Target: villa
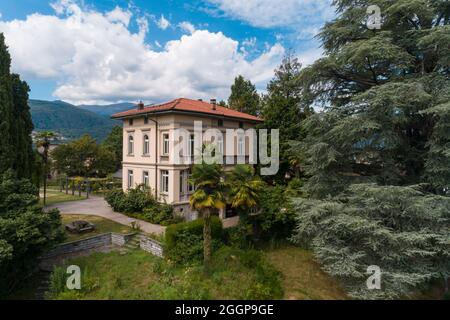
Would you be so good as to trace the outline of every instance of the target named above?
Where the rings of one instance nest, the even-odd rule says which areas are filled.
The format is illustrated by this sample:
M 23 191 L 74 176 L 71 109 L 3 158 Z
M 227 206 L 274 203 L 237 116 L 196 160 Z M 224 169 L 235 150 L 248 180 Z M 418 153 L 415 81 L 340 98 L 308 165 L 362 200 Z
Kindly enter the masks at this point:
M 123 135 L 123 189 L 127 190 L 140 185 L 145 185 L 153 190 L 157 199 L 172 204 L 176 213 L 190 220 L 197 218 L 197 213 L 191 210 L 189 204 L 189 197 L 194 191 L 192 186 L 188 182 L 195 157 L 205 144 L 214 144 L 215 149 L 224 160 L 225 170 L 232 168 L 232 163 L 251 163 L 252 153 L 257 144 L 245 133 L 263 120 L 258 117 L 217 105 L 216 100 L 212 98 L 209 103 L 201 100 L 195 100 L 180 98 L 163 104 L 147 106 L 140 102 L 135 109 L 114 114 L 112 118 L 122 120 L 124 124 Z M 220 211 L 220 218 L 225 218 L 233 215 L 231 208 Z M 179 131 L 186 133 L 184 139 L 179 137 Z M 211 130 L 223 134 L 215 135 L 210 135 Z M 237 133 L 232 136 L 229 135 L 230 129 Z M 201 133 L 197 132 L 199 122 L 201 126 Z

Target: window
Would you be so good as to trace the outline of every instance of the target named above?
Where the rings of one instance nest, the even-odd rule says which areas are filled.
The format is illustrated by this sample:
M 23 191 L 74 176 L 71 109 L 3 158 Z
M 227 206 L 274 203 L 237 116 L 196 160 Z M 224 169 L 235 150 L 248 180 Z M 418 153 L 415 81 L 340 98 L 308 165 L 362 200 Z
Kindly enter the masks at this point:
M 192 192 L 194 191 L 194 187 L 193 184 L 190 183 L 192 177 L 192 173 L 190 169 L 188 170 L 187 171 L 187 179 L 188 183 L 187 184 L 187 188 L 188 192 Z
M 148 117 L 146 117 L 148 116 L 144 117 L 144 124 L 148 124 Z
M 181 170 L 180 173 L 180 178 L 179 182 L 180 186 L 180 194 L 185 194 L 185 190 L 186 190 L 185 186 L 186 182 L 186 175 L 184 170 Z
M 144 186 L 149 187 L 149 173 L 148 171 L 144 171 L 143 174 L 143 182 Z
M 169 135 L 170 134 L 167 133 L 163 134 L 163 153 L 164 155 L 168 155 L 169 153 Z
M 217 150 L 218 154 L 223 155 L 223 136 L 219 135 L 221 136 L 217 136 Z
M 161 192 L 166 193 L 170 192 L 169 191 L 169 171 L 167 170 L 161 170 Z
M 150 147 L 149 136 L 146 134 L 145 133 L 143 140 L 143 153 L 144 155 L 148 155 L 150 151 Z
M 128 170 L 128 188 L 132 188 L 133 186 L 133 170 Z
M 189 140 L 189 156 L 194 156 L 195 142 L 195 138 L 194 134 L 191 134 Z
M 223 121 L 224 120 L 220 119 L 218 121 L 218 126 L 221 127 L 223 126 Z
M 244 137 L 238 137 L 238 156 L 243 156 L 245 152 Z
M 129 126 L 132 126 L 133 124 L 133 119 L 129 119 Z
M 134 153 L 134 140 L 133 136 L 130 135 L 128 138 L 128 155 L 133 155 Z

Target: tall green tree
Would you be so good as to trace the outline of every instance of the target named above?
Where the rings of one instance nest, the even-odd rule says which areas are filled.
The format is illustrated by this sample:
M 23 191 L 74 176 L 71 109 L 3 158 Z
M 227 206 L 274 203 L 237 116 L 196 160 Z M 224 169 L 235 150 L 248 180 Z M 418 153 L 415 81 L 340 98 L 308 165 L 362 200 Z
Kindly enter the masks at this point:
M 68 176 L 99 177 L 105 177 L 107 174 L 115 172 L 116 168 L 116 158 L 114 153 L 110 148 L 103 145 L 98 145 L 94 139 L 88 135 L 85 135 L 79 139 L 63 145 L 59 146 L 51 152 L 52 159 L 54 160 L 54 167 L 60 172 L 67 174 Z
M 278 176 L 279 180 L 284 180 L 286 173 L 290 173 L 295 176 L 295 169 L 290 171 L 290 161 L 291 155 L 289 151 L 289 142 L 292 140 L 297 140 L 303 137 L 301 129 L 302 123 L 307 117 L 313 113 L 313 108 L 308 104 L 302 103 L 302 88 L 300 84 L 299 77 L 301 70 L 301 65 L 293 52 L 288 52 L 284 58 L 281 64 L 275 72 L 275 76 L 269 83 L 267 87 L 267 93 L 264 97 L 263 102 L 263 111 L 264 127 L 270 129 L 279 129 L 280 149 L 280 168 Z
M 326 110 L 307 119 L 303 127 L 306 137 L 290 151 L 296 153 L 310 178 L 305 187 L 311 195 L 319 197 L 336 194 L 345 189 L 350 183 L 364 181 L 385 184 L 409 184 L 427 181 L 435 185 L 435 192 L 444 192 L 450 185 L 448 130 L 445 123 L 449 113 L 450 71 L 450 5 L 448 1 L 432 0 L 365 1 L 335 0 L 338 18 L 326 24 L 319 36 L 325 51 L 325 56 L 303 70 L 297 78 L 302 91 L 301 103 L 313 106 L 322 106 Z M 366 12 L 369 5 L 379 5 L 382 15 L 382 28 L 372 30 L 366 27 L 368 16 Z
M 0 112 L 1 116 L 0 121 L 0 134 L 1 138 L 0 149 L 0 174 L 11 168 L 15 170 L 20 177 L 31 178 L 32 174 L 34 159 L 32 147 L 31 133 L 33 129 L 30 112 L 28 104 L 28 96 L 29 88 L 26 82 L 22 81 L 18 75 L 10 73 L 11 59 L 5 41 L 4 35 L 0 33 Z
M 195 191 L 191 196 L 189 201 L 192 208 L 198 212 L 203 218 L 204 223 L 203 230 L 204 252 L 204 262 L 207 266 L 211 258 L 211 215 L 217 214 L 219 210 L 224 208 L 226 204 L 224 175 L 222 166 L 217 164 L 209 164 L 203 163 L 192 166 L 192 176 L 189 182 L 195 187 Z
M 231 87 L 231 92 L 230 96 L 228 100 L 228 106 L 233 109 L 242 112 L 257 116 L 260 115 L 260 107 L 261 103 L 259 94 L 258 94 L 255 86 L 250 80 L 246 80 L 241 74 L 235 78 L 234 83 Z
M 103 146 L 105 147 L 111 151 L 115 154 L 115 162 L 116 170 L 117 170 L 121 169 L 122 165 L 123 151 L 123 130 L 121 126 L 115 126 L 105 140 L 104 139 Z

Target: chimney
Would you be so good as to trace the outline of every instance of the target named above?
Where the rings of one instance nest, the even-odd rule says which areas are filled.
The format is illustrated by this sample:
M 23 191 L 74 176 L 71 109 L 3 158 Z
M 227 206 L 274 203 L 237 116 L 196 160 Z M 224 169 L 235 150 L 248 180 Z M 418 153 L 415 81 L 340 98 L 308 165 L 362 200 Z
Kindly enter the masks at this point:
M 216 99 L 210 99 L 210 104 L 212 105 L 212 109 L 215 110 L 216 110 L 216 106 L 217 104 Z
M 144 105 L 142 101 L 140 101 L 137 106 L 138 111 L 139 110 L 143 110 L 144 109 Z

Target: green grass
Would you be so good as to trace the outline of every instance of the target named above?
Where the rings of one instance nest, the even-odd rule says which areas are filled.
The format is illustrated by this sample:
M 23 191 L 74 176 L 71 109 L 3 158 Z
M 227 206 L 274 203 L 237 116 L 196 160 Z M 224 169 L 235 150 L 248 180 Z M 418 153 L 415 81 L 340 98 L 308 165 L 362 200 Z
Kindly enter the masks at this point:
M 130 251 L 125 254 L 119 252 L 101 253 L 95 253 L 87 257 L 83 257 L 71 260 L 67 263 L 80 266 L 82 273 L 82 289 L 77 292 L 64 289 L 66 273 L 64 268 L 57 268 L 53 274 L 52 289 L 54 299 L 158 299 L 166 300 L 179 299 L 261 299 L 282 298 L 282 292 L 279 274 L 263 260 L 253 259 L 259 254 L 253 252 L 249 254 L 240 250 L 225 247 L 214 254 L 211 266 L 206 270 L 200 265 L 187 267 L 173 266 L 166 261 L 139 250 Z
M 85 194 L 84 196 L 83 193 L 81 197 L 79 197 L 77 191 L 73 197 L 70 191 L 69 194 L 67 194 L 56 189 L 47 189 L 46 196 L 46 205 L 52 205 L 58 203 L 72 201 L 86 200 Z M 43 190 L 41 187 L 40 193 L 41 197 L 40 198 L 40 204 L 44 205 L 43 204 Z
M 296 247 L 287 245 L 280 248 L 266 250 L 266 255 L 271 264 L 283 274 L 284 299 L 293 300 L 321 300 L 348 299 L 344 291 L 336 280 L 332 278 L 320 269 L 320 265 L 314 260 L 312 252 Z
M 82 220 L 87 221 L 92 223 L 96 226 L 96 230 L 92 232 L 81 234 L 77 234 L 71 233 L 66 231 L 67 239 L 66 237 L 66 242 L 79 240 L 94 236 L 100 234 L 111 232 L 127 234 L 134 231 L 129 227 L 118 223 L 111 220 L 96 216 L 88 215 L 77 215 L 65 214 L 61 215 L 63 227 L 64 225 L 76 220 Z

